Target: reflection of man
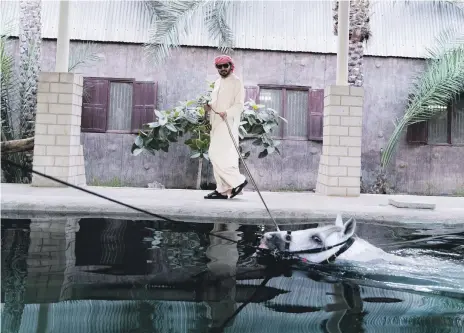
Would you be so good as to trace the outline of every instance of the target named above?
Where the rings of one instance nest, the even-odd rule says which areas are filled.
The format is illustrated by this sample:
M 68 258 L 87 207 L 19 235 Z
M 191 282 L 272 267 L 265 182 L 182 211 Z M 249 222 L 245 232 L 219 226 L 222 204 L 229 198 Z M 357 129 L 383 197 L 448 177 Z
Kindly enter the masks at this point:
M 233 60 L 228 56 L 219 56 L 215 58 L 215 65 L 221 77 L 215 81 L 214 88 L 211 94 L 211 101 L 205 106 L 205 110 L 210 111 L 211 134 L 209 151 L 209 155 L 212 165 L 217 186 L 215 191 L 205 196 L 205 199 L 225 199 L 232 198 L 239 194 L 247 184 L 245 176 L 240 173 L 239 166 L 239 157 L 227 127 L 226 121 L 228 122 L 235 141 L 238 145 L 239 139 L 239 129 L 241 117 L 244 106 L 244 87 L 242 81 L 233 73 L 234 67 Z
M 226 323 L 225 327 L 231 327 L 235 319 L 234 313 L 237 309 L 236 296 L 236 284 L 237 264 L 239 257 L 237 243 L 241 238 L 237 230 L 240 225 L 232 223 L 226 224 L 215 224 L 209 238 L 210 244 L 206 250 L 206 256 L 210 261 L 207 263 L 209 282 L 206 279 L 205 293 L 203 297 L 204 301 L 208 305 L 211 318 L 211 322 L 210 327 L 217 332 L 224 332 L 217 329 Z M 219 238 L 213 235 L 222 236 L 232 241 L 230 241 Z

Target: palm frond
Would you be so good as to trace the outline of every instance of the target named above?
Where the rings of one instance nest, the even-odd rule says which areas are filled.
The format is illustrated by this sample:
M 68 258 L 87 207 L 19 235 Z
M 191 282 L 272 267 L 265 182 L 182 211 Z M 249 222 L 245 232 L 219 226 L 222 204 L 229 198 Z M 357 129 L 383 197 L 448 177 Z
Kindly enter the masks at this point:
M 180 38 L 188 34 L 191 29 L 192 20 L 193 16 L 199 12 L 210 1 L 191 0 L 193 1 L 152 1 L 147 7 L 156 12 L 154 21 L 149 31 L 148 41 L 144 48 L 147 56 L 151 59 L 155 66 L 161 64 L 165 59 L 171 55 L 171 50 L 180 46 Z
M 76 69 L 82 66 L 89 66 L 103 59 L 103 55 L 97 52 L 96 44 L 92 42 L 86 42 L 76 46 L 76 47 L 71 50 L 70 55 L 69 61 L 68 72 L 71 72 Z
M 438 9 L 451 8 L 462 9 L 463 1 L 461 0 L 428 0 L 424 3 L 430 3 L 435 7 Z M 395 0 L 394 3 L 395 4 L 398 2 L 402 2 L 407 5 L 408 5 L 412 2 L 417 3 L 417 0 Z
M 464 29 L 452 25 L 445 29 L 434 38 L 434 44 L 430 47 L 426 47 L 426 57 L 433 59 L 438 59 L 442 57 L 442 55 L 460 46 L 464 45 Z
M 403 130 L 412 124 L 429 120 L 435 117 L 445 110 L 447 105 L 453 101 L 458 95 L 464 92 L 464 45 L 461 34 L 457 36 L 452 34 L 452 30 L 448 29 L 436 38 L 436 47 L 429 50 L 429 58 L 425 71 L 416 78 L 410 93 L 410 97 L 406 111 L 403 117 L 398 123 L 383 152 L 381 160 L 381 165 L 383 169 L 387 166 L 396 147 Z
M 15 71 L 15 59 L 12 46 L 9 42 L 9 36 L 7 30 L 2 30 L 3 32 L 0 38 L 0 82 L 1 104 L 2 139 L 10 140 L 19 138 L 16 131 L 18 129 L 19 119 L 19 111 L 15 112 L 19 103 L 19 79 L 17 74 Z
M 0 91 L 1 97 L 0 101 L 1 119 L 1 141 L 7 141 L 21 138 L 19 124 L 22 108 L 19 91 L 20 83 L 15 61 L 13 44 L 10 44 L 10 32 L 14 30 L 2 25 L 0 40 Z M 24 176 L 21 170 L 2 163 L 2 172 L 7 182 L 19 183 L 24 182 Z M 8 159 L 20 164 L 24 164 L 25 160 L 24 154 L 20 153 L 8 154 Z
M 205 20 L 206 25 L 209 33 L 213 40 L 217 41 L 219 49 L 224 53 L 230 53 L 234 45 L 234 41 L 235 37 L 233 32 L 229 25 L 227 24 L 226 19 L 227 12 L 230 7 L 232 2 L 228 0 L 215 0 L 211 6 L 209 6 Z

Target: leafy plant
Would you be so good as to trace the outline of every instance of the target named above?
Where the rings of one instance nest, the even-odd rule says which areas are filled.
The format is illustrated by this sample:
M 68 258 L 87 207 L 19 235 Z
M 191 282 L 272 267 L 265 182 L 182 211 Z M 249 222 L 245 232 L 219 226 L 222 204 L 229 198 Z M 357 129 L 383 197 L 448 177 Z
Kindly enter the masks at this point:
M 208 152 L 210 141 L 210 125 L 205 116 L 204 105 L 211 99 L 210 95 L 215 83 L 211 83 L 206 93 L 201 95 L 196 99 L 183 102 L 172 109 L 162 111 L 154 110 L 157 120 L 143 125 L 131 148 L 132 155 L 136 156 L 145 151 L 154 155 L 156 151 L 168 152 L 170 143 L 176 142 L 185 135 L 190 135 L 184 142 L 191 150 L 191 159 L 199 158 L 199 175 L 197 181 L 197 188 L 199 188 L 203 159 L 209 160 Z M 248 158 L 252 152 L 245 149 L 245 141 L 253 140 L 252 145 L 265 148 L 259 153 L 258 158 L 263 158 L 275 152 L 281 154 L 277 146 L 281 143 L 273 139 L 271 135 L 274 128 L 279 125 L 279 120 L 288 121 L 278 115 L 278 112 L 261 104 L 257 104 L 252 100 L 245 102 L 239 129 L 239 147 L 241 155 L 244 159 Z
M 427 64 L 426 70 L 416 78 L 410 93 L 407 108 L 403 117 L 395 123 L 395 129 L 387 144 L 382 154 L 381 161 L 382 169 L 387 166 L 392 156 L 401 135 L 405 128 L 413 124 L 429 120 L 435 117 L 445 110 L 448 104 L 460 94 L 464 92 L 464 35 L 451 28 L 446 30 L 436 38 L 436 47 L 427 50 L 429 57 Z
M 10 38 L 10 33 L 13 29 L 9 24 L 2 27 L 2 33 L 0 37 L 0 82 L 1 104 L 1 140 L 6 141 L 20 139 L 22 135 L 20 123 L 22 116 L 27 110 L 28 104 L 26 98 L 20 99 L 20 89 L 22 88 L 27 98 L 31 93 L 31 86 L 25 86 L 20 84 L 20 79 L 19 72 L 15 66 L 16 64 L 13 51 L 14 47 Z M 16 168 L 3 164 L 2 169 L 3 175 L 6 181 L 18 183 L 27 182 L 27 177 L 22 171 Z M 26 156 L 22 153 L 14 153 L 9 156 L 10 160 L 20 164 L 25 164 L 27 160 Z M 29 67 L 34 58 L 35 48 L 31 47 L 29 55 L 25 60 L 24 66 Z
M 210 93 L 214 87 L 214 83 L 209 85 L 209 90 L 206 94 L 200 95 L 197 99 L 184 102 L 172 109 L 162 111 L 154 110 L 157 120 L 154 122 L 144 124 L 142 129 L 136 138 L 131 150 L 132 154 L 136 156 L 142 152 L 146 151 L 154 155 L 156 151 L 161 150 L 165 152 L 169 152 L 169 144 L 172 142 L 178 142 L 178 139 L 188 133 L 192 136 L 183 142 L 192 149 L 191 158 L 203 158 L 208 159 L 208 151 L 210 140 L 210 126 L 205 116 L 205 112 L 203 105 L 210 100 Z M 279 125 L 279 119 L 287 121 L 278 115 L 278 112 L 261 104 L 257 104 L 252 100 L 245 102 L 239 129 L 240 144 L 242 151 L 242 157 L 246 158 L 250 156 L 250 151 L 243 152 L 244 147 L 243 144 L 245 140 L 254 140 L 252 145 L 259 146 L 263 146 L 264 150 L 259 153 L 259 159 L 275 152 L 280 153 L 277 147 L 280 143 L 271 137 L 272 130 Z

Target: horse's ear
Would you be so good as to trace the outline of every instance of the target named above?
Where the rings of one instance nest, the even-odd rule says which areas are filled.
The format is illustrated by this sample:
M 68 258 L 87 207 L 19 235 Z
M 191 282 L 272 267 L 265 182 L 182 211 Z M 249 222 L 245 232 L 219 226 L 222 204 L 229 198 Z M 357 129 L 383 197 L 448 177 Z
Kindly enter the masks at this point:
M 336 218 L 335 225 L 341 227 L 343 227 L 343 221 L 342 217 L 340 213 L 338 213 Z
M 356 227 L 356 221 L 352 216 L 344 225 L 344 235 L 348 237 L 351 237 L 354 233 L 354 231 Z

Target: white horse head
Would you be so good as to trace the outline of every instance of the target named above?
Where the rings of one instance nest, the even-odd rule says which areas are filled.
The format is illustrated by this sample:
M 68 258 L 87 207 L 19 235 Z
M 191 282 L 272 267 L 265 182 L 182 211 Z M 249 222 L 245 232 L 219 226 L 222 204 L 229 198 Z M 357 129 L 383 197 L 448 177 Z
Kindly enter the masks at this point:
M 334 225 L 323 226 L 316 228 L 295 231 L 291 232 L 288 249 L 289 252 L 305 251 L 317 249 L 321 249 L 316 253 L 301 253 L 299 256 L 311 262 L 321 262 L 329 258 L 339 250 L 354 234 L 356 226 L 356 221 L 353 217 L 344 223 L 340 214 L 338 214 Z M 286 231 L 280 231 L 278 232 L 268 232 L 264 234 L 259 247 L 264 249 L 285 251 L 286 236 L 288 236 Z

